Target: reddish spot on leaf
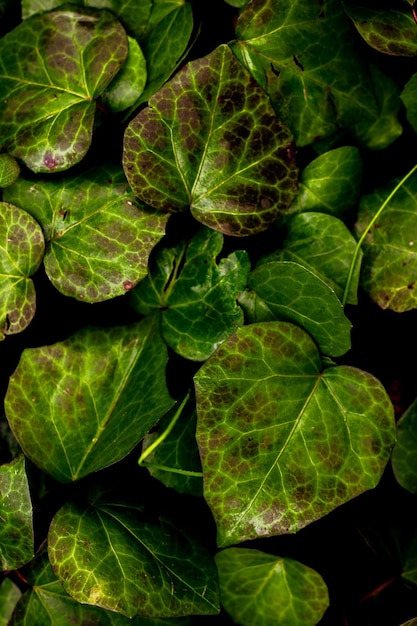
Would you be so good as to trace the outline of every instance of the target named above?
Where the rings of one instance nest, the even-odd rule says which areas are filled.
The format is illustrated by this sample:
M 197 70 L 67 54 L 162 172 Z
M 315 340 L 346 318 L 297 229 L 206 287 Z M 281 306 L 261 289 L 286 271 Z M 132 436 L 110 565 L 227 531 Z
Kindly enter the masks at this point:
M 130 281 L 124 281 L 123 284 L 123 286 L 126 291 L 130 291 L 133 288 L 134 284 Z

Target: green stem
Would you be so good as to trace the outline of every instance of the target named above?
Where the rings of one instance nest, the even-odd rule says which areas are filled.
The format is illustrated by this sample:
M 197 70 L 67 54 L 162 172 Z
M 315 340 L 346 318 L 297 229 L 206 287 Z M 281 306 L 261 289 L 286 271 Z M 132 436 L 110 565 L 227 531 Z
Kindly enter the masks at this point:
M 380 216 L 383 211 L 394 196 L 407 180 L 417 169 L 417 163 L 399 182 L 387 197 L 381 206 L 367 226 L 358 241 L 356 245 L 350 266 L 346 284 L 342 301 L 342 305 L 345 306 L 349 293 L 354 272 L 356 268 L 358 257 L 364 240 L 372 227 Z

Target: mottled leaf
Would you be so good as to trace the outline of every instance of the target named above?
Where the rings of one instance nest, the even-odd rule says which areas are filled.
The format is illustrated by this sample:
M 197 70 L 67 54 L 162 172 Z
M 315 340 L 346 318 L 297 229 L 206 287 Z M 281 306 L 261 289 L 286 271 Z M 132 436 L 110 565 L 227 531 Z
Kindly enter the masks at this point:
M 272 253 L 261 258 L 257 265 L 272 261 L 293 261 L 302 265 L 309 269 L 319 277 L 333 289 L 338 298 L 342 301 L 349 272 L 356 246 L 356 241 L 348 229 L 342 221 L 333 216 L 320 213 L 307 212 L 286 218 L 280 240 L 280 247 Z M 348 304 L 356 304 L 359 279 L 361 254 L 360 255 L 354 271 L 347 300 Z
M 131 290 L 138 281 L 146 275 L 148 258 L 153 247 L 163 236 L 168 217 L 139 203 L 129 187 L 121 168 L 101 166 L 85 172 L 76 177 L 69 177 L 58 180 L 25 180 L 21 178 L 4 192 L 4 198 L 14 202 L 33 215 L 42 226 L 48 245 L 44 261 L 46 272 L 53 285 L 63 294 L 88 302 L 97 302 L 120 296 Z
M 217 614 L 219 610 L 216 569 L 212 557 L 198 542 L 164 522 L 148 523 L 135 511 L 124 506 L 109 505 L 84 506 L 69 502 L 54 516 L 48 536 L 48 550 L 53 569 L 67 592 L 76 600 L 118 612 L 129 617 L 137 615 L 145 617 L 172 617 L 203 614 Z
M 64 341 L 44 347 L 26 349 L 10 381 L 5 400 L 6 417 L 23 451 L 36 464 L 61 481 L 73 481 L 114 463 L 127 455 L 157 421 L 174 404 L 166 389 L 165 376 L 167 352 L 154 319 L 150 318 L 129 326 L 104 329 L 85 328 Z
M 168 345 L 185 358 L 202 361 L 209 357 L 218 345 L 243 323 L 243 314 L 235 299 L 246 284 L 246 276 L 251 266 L 246 251 L 238 251 L 221 260 L 217 264 L 216 259 L 223 247 L 223 235 L 207 228 L 201 228 L 189 241 L 185 240 L 176 245 L 161 245 L 152 257 L 149 274 L 131 293 L 131 303 L 138 312 L 145 315 L 156 309 L 160 310 L 162 334 Z
M 417 271 L 417 177 L 415 174 L 405 182 L 391 199 L 367 234 L 362 246 L 363 254 L 361 277 L 361 286 L 379 306 L 401 312 L 416 308 L 417 304 L 416 287 Z M 391 181 L 388 185 L 362 198 L 355 230 L 358 236 L 362 234 L 398 181 Z
M 18 586 L 9 578 L 4 578 L 0 586 L 0 626 L 8 626 L 10 618 L 16 605 L 16 604 L 21 596 L 21 592 Z
M 391 108 L 390 115 L 393 121 L 388 124 L 386 118 L 376 146 L 373 137 L 368 135 L 369 126 L 375 124 L 383 112 L 381 88 L 374 81 L 355 46 L 349 18 L 345 14 L 339 0 L 328 0 L 318 3 L 301 0 L 253 0 L 243 10 L 237 22 L 236 39 L 231 48 L 248 68 L 257 82 L 270 94 L 275 109 L 280 117 L 294 134 L 298 146 L 303 146 L 332 136 L 340 129 L 353 133 L 361 143 L 372 148 L 381 148 L 390 144 L 402 132 L 397 120 L 397 108 Z M 385 77 L 391 88 L 395 91 L 395 82 Z
M 219 348 L 202 366 L 195 376 L 198 421 L 197 433 L 204 478 L 204 496 L 216 520 L 219 547 L 258 537 L 293 532 L 322 517 L 338 506 L 377 484 L 388 460 L 395 440 L 395 425 L 392 405 L 382 385 L 370 374 L 350 366 L 333 366 L 323 371 L 317 347 L 306 332 L 294 325 L 282 322 L 266 322 L 242 327 Z
M 25 329 L 33 318 L 36 308 L 36 298 L 34 285 L 30 276 L 35 273 L 42 261 L 45 247 L 44 239 L 41 228 L 32 216 L 20 208 L 9 203 L 1 202 L 0 207 L 0 341 L 7 335 L 18 333 Z
M 207 226 L 231 235 L 249 235 L 263 230 L 286 210 L 293 199 L 297 186 L 297 171 L 292 151 L 291 137 L 287 128 L 277 119 L 264 92 L 252 82 L 244 68 L 234 57 L 227 46 L 222 45 L 205 57 L 191 62 L 151 98 L 148 107 L 144 108 L 128 126 L 125 134 L 123 163 L 128 180 L 134 192 L 145 202 L 164 211 L 182 211 L 190 208 L 194 217 Z
M 6 187 L 12 184 L 16 181 L 19 176 L 20 172 L 20 168 L 17 160 L 13 157 L 7 154 L 0 154 L 0 188 Z
M 259 266 L 249 274 L 248 285 L 265 304 L 272 313 L 275 319 L 292 322 L 300 326 L 310 333 L 318 345 L 323 354 L 334 356 L 340 356 L 346 353 L 350 348 L 350 336 L 351 324 L 344 314 L 342 306 L 334 291 L 316 274 L 300 264 L 290 261 L 272 261 Z
M 412 493 L 417 494 L 417 470 L 415 462 L 417 454 L 417 400 L 415 400 L 397 422 L 397 441 L 392 453 L 392 457 L 391 461 L 394 474 L 399 484 Z
M 125 31 L 115 17 L 109 11 L 97 11 L 85 8 L 68 8 L 34 15 L 24 21 L 0 40 L 0 136 L 3 150 L 23 160 L 28 167 L 36 172 L 49 172 L 67 169 L 82 159 L 90 146 L 95 113 L 95 99 L 99 96 L 120 69 L 127 57 L 128 47 Z
M 247 626 L 277 626 L 314 626 L 319 623 L 329 604 L 328 590 L 322 578 L 316 571 L 293 559 L 278 557 L 255 549 L 239 548 L 228 548 L 217 553 L 215 558 L 219 573 L 219 585 L 223 605 L 236 624 Z
M 2 570 L 16 569 L 21 567 L 33 558 L 34 548 L 34 542 L 32 522 L 32 505 L 30 496 L 28 480 L 26 475 L 25 460 L 22 454 L 8 464 L 0 466 L 0 558 Z
M 135 39 L 128 37 L 128 56 L 126 61 L 122 68 L 101 96 L 101 100 L 104 106 L 112 113 L 118 113 L 134 105 L 143 92 L 146 82 L 147 74 L 145 57 L 139 45 Z
M 343 5 L 346 12 L 351 19 L 357 30 L 369 46 L 382 53 L 398 56 L 413 56 L 417 55 L 417 26 L 410 11 L 404 11 L 400 9 L 387 7 L 379 8 L 363 6 L 352 2 L 344 2 Z

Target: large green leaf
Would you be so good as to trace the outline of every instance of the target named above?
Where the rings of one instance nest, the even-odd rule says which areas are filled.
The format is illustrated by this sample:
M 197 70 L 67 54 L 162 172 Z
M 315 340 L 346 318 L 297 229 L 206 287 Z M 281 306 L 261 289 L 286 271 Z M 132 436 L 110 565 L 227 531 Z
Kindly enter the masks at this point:
M 237 548 L 228 548 L 217 553 L 215 558 L 219 573 L 219 581 L 222 604 L 236 623 L 245 626 L 301 626 L 314 626 L 319 623 L 329 604 L 328 590 L 321 576 L 314 570 L 293 559 L 278 557 L 255 549 Z
M 2 570 L 16 569 L 21 567 L 33 558 L 34 544 L 32 521 L 32 505 L 30 496 L 28 480 L 26 475 L 25 462 L 23 454 L 8 464 L 0 466 L 0 560 Z
M 125 31 L 111 12 L 69 6 L 56 11 L 34 15 L 26 20 L 0 40 L 0 136 L 3 149 L 24 161 L 29 168 L 36 172 L 54 172 L 67 169 L 82 159 L 90 146 L 95 112 L 95 100 L 107 86 L 122 66 L 128 54 L 128 46 Z
M 398 190 L 388 203 L 376 221 L 369 230 L 362 245 L 363 255 L 361 278 L 361 285 L 378 305 L 384 309 L 388 308 L 398 312 L 403 312 L 417 307 L 417 175 L 413 175 Z M 356 235 L 361 236 L 398 181 L 391 181 L 388 185 L 362 197 L 356 227 Z
M 128 180 L 134 192 L 145 202 L 164 211 L 181 211 L 190 208 L 194 217 L 207 226 L 231 235 L 247 235 L 263 230 L 286 210 L 293 199 L 297 186 L 297 173 L 289 131 L 276 117 L 264 92 L 251 81 L 249 75 L 226 46 L 222 45 L 205 57 L 189 63 L 150 99 L 148 107 L 144 108 L 128 126 L 125 134 L 123 163 Z
M 77 601 L 109 609 L 130 617 L 137 615 L 145 617 L 174 617 L 187 615 L 214 614 L 219 613 L 219 605 L 216 570 L 213 559 L 206 549 L 195 540 L 162 521 L 151 523 L 144 521 L 138 512 L 123 506 L 101 504 L 84 506 L 69 502 L 54 516 L 48 536 L 48 550 L 53 569 L 67 592 Z
M 248 68 L 256 80 L 271 96 L 274 107 L 282 119 L 294 133 L 298 147 L 333 136 L 340 129 L 354 133 L 359 141 L 371 148 L 382 148 L 388 145 L 401 134 L 401 127 L 398 122 L 399 96 L 394 82 L 385 75 L 383 80 L 379 72 L 376 78 L 365 65 L 356 49 L 350 22 L 344 13 L 339 0 L 326 0 L 314 3 L 307 0 L 252 0 L 242 12 L 237 22 L 236 39 L 231 48 Z M 384 115 L 384 123 L 378 135 L 368 130 Z M 387 93 L 396 94 L 396 102 L 390 101 L 389 116 L 385 104 Z
M 265 322 L 242 327 L 211 356 L 195 375 L 198 420 L 197 437 L 203 468 L 205 498 L 211 509 L 217 524 L 219 545 L 224 546 L 256 537 L 293 532 L 320 518 L 338 506 L 378 483 L 395 440 L 395 425 L 392 405 L 382 385 L 370 374 L 349 366 L 334 366 L 323 371 L 317 348 L 308 334 L 294 325 L 282 322 Z
M 46 272 L 53 285 L 63 294 L 88 302 L 97 302 L 120 296 L 131 290 L 138 281 L 146 275 L 148 258 L 153 247 L 163 236 L 168 217 L 138 202 L 128 185 L 122 170 L 118 167 L 107 167 L 103 166 L 85 172 L 76 177 L 65 178 L 60 180 L 26 180 L 22 178 L 5 190 L 4 197 L 22 207 L 38 221 L 43 229 L 48 245 L 44 261 Z
M 0 340 L 4 340 L 5 336 L 20 332 L 25 329 L 33 318 L 36 308 L 36 297 L 34 285 L 30 276 L 35 273 L 42 261 L 45 247 L 44 239 L 41 228 L 32 216 L 20 208 L 9 203 L 0 202 Z
M 149 275 L 131 292 L 131 303 L 137 311 L 146 315 L 155 309 L 160 310 L 162 334 L 168 345 L 185 358 L 202 361 L 209 357 L 218 345 L 243 323 L 243 312 L 236 302 L 237 295 L 245 288 L 247 274 L 250 268 L 249 260 L 246 252 L 238 251 L 217 263 L 216 259 L 223 247 L 223 234 L 206 228 L 202 228 L 189 240 L 183 240 L 177 245 L 161 245 L 151 259 Z
M 392 453 L 392 466 L 395 477 L 401 486 L 412 493 L 417 494 L 417 470 L 415 462 L 417 454 L 417 400 L 415 400 L 398 421 L 397 426 L 397 441 Z
M 11 377 L 5 400 L 6 415 L 13 431 L 24 452 L 35 463 L 61 481 L 73 481 L 116 462 L 128 454 L 158 420 L 174 404 L 166 389 L 165 376 L 167 352 L 154 319 L 150 317 L 137 324 L 106 329 L 85 328 L 65 341 L 48 346 L 24 350 L 17 368 Z

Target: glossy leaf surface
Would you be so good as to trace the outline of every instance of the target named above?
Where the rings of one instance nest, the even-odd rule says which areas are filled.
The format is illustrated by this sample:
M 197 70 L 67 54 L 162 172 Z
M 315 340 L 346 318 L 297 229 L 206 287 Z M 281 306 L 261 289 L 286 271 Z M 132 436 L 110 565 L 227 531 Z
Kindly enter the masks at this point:
M 128 54 L 126 62 L 108 87 L 101 96 L 101 100 L 104 106 L 112 113 L 117 113 L 123 111 L 133 105 L 139 98 L 143 92 L 147 80 L 146 60 L 140 47 L 135 39 L 128 37 Z
M 138 312 L 146 315 L 156 309 L 160 310 L 162 334 L 167 344 L 179 354 L 189 359 L 202 361 L 209 357 L 218 345 L 243 323 L 243 314 L 235 299 L 245 286 L 250 264 L 246 251 L 238 251 L 221 260 L 217 263 L 216 259 L 223 246 L 223 235 L 207 228 L 202 228 L 188 241 L 181 241 L 179 245 L 167 246 L 161 245 L 152 257 L 149 274 L 135 289 L 131 295 L 131 303 Z
M 0 340 L 4 340 L 5 336 L 21 332 L 29 325 L 35 313 L 36 307 L 36 297 L 34 285 L 30 276 L 35 273 L 42 261 L 45 248 L 45 243 L 41 228 L 32 216 L 20 208 L 10 203 L 0 202 Z
M 395 440 L 395 426 L 392 405 L 382 385 L 369 373 L 347 366 L 331 367 L 323 371 L 316 345 L 307 333 L 294 325 L 281 322 L 264 322 L 243 327 L 225 342 L 195 375 L 198 420 L 197 437 L 203 468 L 205 498 L 216 520 L 219 547 L 258 537 L 294 532 L 325 515 L 338 506 L 377 484 L 388 459 Z
M 291 135 L 286 127 L 277 119 L 264 92 L 251 81 L 249 75 L 226 46 L 222 44 L 207 56 L 190 63 L 150 99 L 149 106 L 142 110 L 127 127 L 125 134 L 123 164 L 129 182 L 134 192 L 146 203 L 164 211 L 182 211 L 190 208 L 194 217 L 205 225 L 230 235 L 249 235 L 263 230 L 287 209 L 297 189 L 297 170 L 292 151 Z
M 163 236 L 168 217 L 139 203 L 131 191 L 120 168 L 103 166 L 86 172 L 79 176 L 66 178 L 60 181 L 19 179 L 18 183 L 6 189 L 4 197 L 20 206 L 33 215 L 42 226 L 48 246 L 44 261 L 46 272 L 53 285 L 63 294 L 88 302 L 97 302 L 120 296 L 131 290 L 138 281 L 146 275 L 148 257 L 153 247 Z
M 54 172 L 67 169 L 82 159 L 90 146 L 95 112 L 94 102 L 120 69 L 127 57 L 128 48 L 126 35 L 121 25 L 110 12 L 85 9 L 74 7 L 31 16 L 0 40 L 0 134 L 3 150 L 23 160 L 28 167 L 36 172 Z
M 6 416 L 17 439 L 25 453 L 36 464 L 60 481 L 73 481 L 114 463 L 127 455 L 157 421 L 173 404 L 165 385 L 166 348 L 160 337 L 155 319 L 150 318 L 130 326 L 105 329 L 85 328 L 64 341 L 48 346 L 25 350 L 17 368 L 11 377 L 5 401 Z
M 401 486 L 410 492 L 417 494 L 417 469 L 415 465 L 415 460 L 417 452 L 417 401 L 414 401 L 397 422 L 397 441 L 392 453 L 392 466 L 396 479 Z
M 53 518 L 48 537 L 48 550 L 53 569 L 68 593 L 76 600 L 118 612 L 128 617 L 139 615 L 143 617 L 175 617 L 192 614 L 217 614 L 219 610 L 216 569 L 212 557 L 200 544 L 161 521 L 152 524 L 142 521 L 138 513 L 124 506 L 110 505 L 83 506 L 68 502 Z
M 299 264 L 291 261 L 273 261 L 259 266 L 249 274 L 248 284 L 263 301 L 276 319 L 292 322 L 302 327 L 314 338 L 323 354 L 334 356 L 340 356 L 346 353 L 350 347 L 350 336 L 351 324 L 344 314 L 342 305 L 333 290 L 320 278 L 316 274 Z
M 25 460 L 23 455 L 15 459 L 11 463 L 0 466 L 0 558 L 2 570 L 11 570 L 19 568 L 33 558 L 34 548 L 34 543 L 32 521 L 32 506 L 25 466 Z
M 278 557 L 255 549 L 237 548 L 228 548 L 217 553 L 215 558 L 219 573 L 219 581 L 222 603 L 236 624 L 247 626 L 276 626 L 314 626 L 319 623 L 329 604 L 329 598 L 327 588 L 321 576 L 314 570 L 293 559 Z

